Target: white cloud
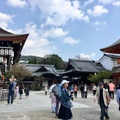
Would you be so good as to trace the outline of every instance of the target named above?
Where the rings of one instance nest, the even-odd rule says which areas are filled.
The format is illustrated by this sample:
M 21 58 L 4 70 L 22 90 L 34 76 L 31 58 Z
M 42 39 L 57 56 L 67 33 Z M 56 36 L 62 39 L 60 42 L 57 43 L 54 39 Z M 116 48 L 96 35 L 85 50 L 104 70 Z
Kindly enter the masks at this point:
M 49 40 L 41 36 L 41 32 L 40 30 L 36 28 L 36 24 L 30 23 L 29 23 L 26 25 L 25 32 L 30 34 L 29 35 L 29 36 L 24 46 L 22 53 L 25 55 L 35 55 L 43 57 L 44 55 L 48 54 L 52 54 L 57 51 L 57 49 L 55 45 L 51 42 L 47 41 Z
M 95 31 L 99 31 L 102 32 L 100 31 L 104 32 L 105 31 L 103 27 L 99 27 L 95 29 L 97 30 Z
M 113 2 L 115 0 L 99 0 L 99 3 L 105 4 L 109 4 Z
M 65 43 L 72 45 L 79 44 L 79 41 L 74 39 L 71 37 L 67 37 L 62 41 Z
M 94 17 L 101 16 L 101 15 L 109 12 L 104 6 L 100 5 L 96 5 L 92 11 L 91 9 L 87 10 L 87 12 L 88 14 L 94 16 Z
M 96 26 L 101 25 L 106 25 L 107 24 L 105 20 L 104 22 L 97 21 L 95 23 Z
M 27 4 L 26 0 L 7 0 L 7 4 L 11 6 L 17 7 L 24 8 Z
M 96 55 L 96 53 L 91 53 L 93 54 L 88 55 L 81 53 L 81 54 L 76 56 L 75 59 L 88 60 L 93 59 Z
M 111 4 L 118 7 L 120 6 L 120 1 L 118 0 L 99 0 L 99 3 L 106 4 Z
M 94 0 L 87 0 L 89 1 L 85 2 L 83 6 L 85 6 L 85 7 L 90 4 L 94 2 Z
M 15 34 L 23 34 L 23 29 L 11 30 L 13 29 L 7 29 L 7 31 L 8 31 Z
M 52 38 L 66 36 L 68 33 L 68 31 L 63 31 L 63 29 L 62 28 L 58 28 L 52 27 L 51 29 L 47 30 L 42 33 L 42 36 L 47 37 L 52 37 Z
M 113 2 L 113 5 L 119 7 L 120 5 L 120 1 L 115 1 L 117 2 Z
M 32 8 L 32 10 L 36 10 L 35 9 L 37 6 L 40 10 L 42 14 L 42 18 L 43 16 L 46 20 L 45 24 L 43 25 L 53 25 L 58 26 L 66 24 L 68 20 L 83 20 L 87 22 L 89 21 L 89 19 L 87 15 L 86 16 L 84 12 L 80 10 L 80 2 L 77 0 L 73 1 L 67 0 L 47 0 L 47 2 L 44 0 L 29 0 L 29 2 Z
M 15 15 L 8 15 L 4 13 L 1 13 L 0 11 L 0 27 L 5 28 L 9 25 L 8 24 L 13 22 L 12 19 L 14 16 Z

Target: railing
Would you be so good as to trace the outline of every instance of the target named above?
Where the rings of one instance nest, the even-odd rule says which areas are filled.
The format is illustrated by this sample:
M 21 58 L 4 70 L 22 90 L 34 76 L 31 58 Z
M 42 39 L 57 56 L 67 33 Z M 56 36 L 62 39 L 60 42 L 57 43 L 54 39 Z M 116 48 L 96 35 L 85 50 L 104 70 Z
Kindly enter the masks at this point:
M 8 94 L 8 90 L 6 89 L 1 89 L 0 92 L 0 101 L 4 101 L 7 100 Z
M 8 95 L 8 90 L 6 89 L 0 89 L 0 101 L 7 101 Z M 14 100 L 16 97 L 16 95 L 14 91 Z

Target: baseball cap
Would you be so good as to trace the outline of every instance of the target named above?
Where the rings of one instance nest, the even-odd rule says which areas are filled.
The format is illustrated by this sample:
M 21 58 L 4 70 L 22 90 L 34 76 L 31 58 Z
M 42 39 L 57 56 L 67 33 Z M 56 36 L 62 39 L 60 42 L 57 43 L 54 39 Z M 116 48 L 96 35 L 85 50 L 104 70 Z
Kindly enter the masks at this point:
M 104 85 L 103 82 L 100 82 L 99 84 L 100 86 Z
M 65 80 L 64 79 L 61 83 L 62 85 L 66 83 L 69 83 L 69 81 Z

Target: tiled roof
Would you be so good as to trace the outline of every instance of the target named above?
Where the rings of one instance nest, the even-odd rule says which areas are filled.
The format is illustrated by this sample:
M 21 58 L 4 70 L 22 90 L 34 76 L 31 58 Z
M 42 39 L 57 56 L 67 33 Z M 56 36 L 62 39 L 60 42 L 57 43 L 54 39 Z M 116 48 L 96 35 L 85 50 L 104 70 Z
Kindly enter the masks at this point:
M 58 76 L 57 70 L 55 69 L 54 65 L 50 65 L 36 64 L 23 64 L 25 67 L 33 73 L 33 75 L 39 75 L 40 77 L 41 74 L 50 73 L 55 75 Z
M 100 49 L 101 51 L 105 49 L 115 47 L 116 45 L 120 45 L 120 39 L 118 40 L 114 43 L 110 45 L 107 47 Z
M 87 60 L 82 60 L 70 59 L 68 63 L 68 65 L 65 71 L 74 69 L 75 70 L 83 72 L 98 72 L 102 70 L 103 68 L 102 64 L 101 66 L 100 63 L 98 64 L 95 62 Z
M 1 28 L 0 29 L 0 37 L 11 37 L 16 36 L 27 35 L 29 34 L 14 34 L 5 30 Z
M 120 58 L 120 55 L 110 54 L 105 54 L 103 55 L 111 58 Z

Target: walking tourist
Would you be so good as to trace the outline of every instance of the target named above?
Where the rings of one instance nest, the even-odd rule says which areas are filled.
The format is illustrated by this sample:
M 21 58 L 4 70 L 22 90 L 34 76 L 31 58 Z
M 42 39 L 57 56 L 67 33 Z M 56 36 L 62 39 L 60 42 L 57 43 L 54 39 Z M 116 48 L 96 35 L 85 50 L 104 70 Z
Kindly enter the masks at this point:
M 56 98 L 56 107 L 55 114 L 55 118 L 58 118 L 59 105 L 61 100 L 60 101 L 61 95 L 62 86 L 61 82 L 60 84 L 61 80 L 57 80 L 56 83 L 57 83 L 55 87 L 52 89 L 54 90 L 52 90 Z
M 24 89 L 24 91 L 27 98 L 29 95 L 29 86 L 27 84 Z
M 84 98 L 87 98 L 88 92 L 88 87 L 85 83 L 84 85 Z
M 77 85 L 75 85 L 74 88 L 74 95 L 76 99 L 77 97 Z
M 47 90 L 48 92 L 47 84 L 44 88 L 45 92 L 45 95 L 47 95 Z
M 104 88 L 108 93 L 108 101 L 110 101 L 109 88 L 108 84 L 106 83 L 104 84 Z M 106 107 L 106 111 L 108 114 L 109 103 L 108 104 Z
M 15 89 L 16 97 L 18 96 L 19 92 L 19 86 L 17 85 Z
M 109 94 L 108 93 L 104 88 L 104 84 L 101 82 L 100 81 L 99 86 L 97 89 L 96 93 L 95 97 L 96 96 L 94 100 L 95 102 L 97 97 L 97 100 L 101 110 L 101 113 L 100 120 L 104 120 L 104 116 L 106 119 L 107 120 L 111 119 L 110 118 L 108 115 L 107 111 L 106 113 L 106 106 L 108 106 L 109 102 L 110 102 L 108 98 L 109 98 Z
M 119 106 L 119 112 L 120 110 L 120 82 L 116 93 L 116 100 Z
M 19 91 L 20 99 L 22 99 L 23 89 L 22 82 L 19 87 Z
M 13 74 L 9 80 L 10 82 L 9 88 L 8 95 L 7 103 L 10 104 L 10 103 L 13 104 L 14 96 L 14 92 L 16 85 L 16 79 Z
M 97 88 L 96 84 L 93 84 L 93 89 L 92 87 L 93 93 L 93 97 L 96 93 Z
M 84 96 L 84 88 L 83 83 L 80 88 L 81 94 L 81 98 L 85 97 Z
M 109 90 L 111 99 L 114 99 L 114 94 L 115 86 L 112 81 L 110 81 L 109 86 Z
M 67 91 L 69 81 L 65 80 L 64 80 L 61 82 L 63 86 L 63 88 L 61 92 L 61 104 L 58 116 L 58 118 L 63 120 L 67 120 L 72 118 L 72 113 L 70 108 L 72 107 L 72 104 L 70 100 L 72 96 L 73 95 L 69 95 L 68 90 Z
M 50 87 L 49 90 L 50 94 L 49 98 L 51 98 L 51 104 L 52 112 L 56 113 L 55 112 L 56 108 L 56 96 L 55 98 L 53 91 L 52 93 L 52 89 L 56 86 L 55 81 L 54 81 Z

